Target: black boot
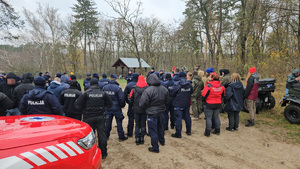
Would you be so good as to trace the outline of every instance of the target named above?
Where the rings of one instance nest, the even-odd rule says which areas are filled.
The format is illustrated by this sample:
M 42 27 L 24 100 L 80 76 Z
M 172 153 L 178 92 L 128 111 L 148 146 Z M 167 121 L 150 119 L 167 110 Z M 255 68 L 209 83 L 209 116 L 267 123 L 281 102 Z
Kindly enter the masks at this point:
M 136 142 L 135 140 L 136 144 L 136 145 L 140 145 L 140 138 L 136 138 Z
M 217 128 L 211 133 L 218 135 L 220 135 L 220 129 L 217 129 Z
M 249 121 L 248 119 L 248 124 L 244 125 L 247 127 L 249 127 L 254 126 L 255 122 L 254 124 L 254 119 L 250 119 Z
M 209 137 L 211 132 L 210 131 L 210 130 L 205 129 L 205 131 L 204 136 L 205 136 Z
M 144 144 L 144 136 L 143 136 L 141 137 L 140 138 L 140 144 Z

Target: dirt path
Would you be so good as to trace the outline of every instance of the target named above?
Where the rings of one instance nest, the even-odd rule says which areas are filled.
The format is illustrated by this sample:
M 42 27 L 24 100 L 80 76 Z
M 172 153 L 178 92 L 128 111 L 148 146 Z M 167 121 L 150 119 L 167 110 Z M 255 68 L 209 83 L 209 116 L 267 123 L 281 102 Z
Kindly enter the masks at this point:
M 246 128 L 242 123 L 238 131 L 234 132 L 224 130 L 228 125 L 228 121 L 225 117 L 221 117 L 221 136 L 213 135 L 208 138 L 203 135 L 205 124 L 204 118 L 198 121 L 192 121 L 192 136 L 185 135 L 185 124 L 183 121 L 183 137 L 180 139 L 170 137 L 176 131 L 172 128 L 165 132 L 166 146 L 160 146 L 160 154 L 152 153 L 147 150 L 150 145 L 150 137 L 146 136 L 144 145 L 135 145 L 135 141 L 134 136 L 123 142 L 118 142 L 117 129 L 113 127 L 108 144 L 108 157 L 102 163 L 102 168 L 107 169 L 112 169 L 116 168 L 129 169 L 135 168 L 139 169 L 144 168 L 187 168 L 191 169 L 198 168 L 270 168 L 277 168 L 281 169 L 285 168 L 300 169 L 300 144 L 290 144 L 278 141 L 273 135 L 261 131 L 255 127 Z M 124 131 L 127 132 L 127 115 L 123 122 Z M 113 126 L 116 124 L 114 120 Z

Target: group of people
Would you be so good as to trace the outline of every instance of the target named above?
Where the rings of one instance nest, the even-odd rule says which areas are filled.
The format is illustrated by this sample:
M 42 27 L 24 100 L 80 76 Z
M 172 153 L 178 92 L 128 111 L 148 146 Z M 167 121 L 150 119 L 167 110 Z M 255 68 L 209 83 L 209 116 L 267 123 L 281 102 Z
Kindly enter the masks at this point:
M 210 136 L 211 133 L 216 134 L 220 134 L 220 124 L 219 113 L 225 110 L 228 114 L 229 120 L 229 125 L 226 130 L 233 131 L 238 130 L 239 124 L 239 113 L 243 107 L 243 100 L 246 99 L 250 116 L 249 122 L 246 126 L 254 126 L 255 102 L 258 95 L 258 83 L 259 77 L 256 71 L 255 67 L 249 69 L 246 88 L 244 90 L 240 75 L 236 73 L 230 74 L 229 69 L 221 69 L 218 75 L 213 68 L 209 68 L 205 71 L 201 70 L 197 67 L 191 72 L 174 67 L 171 73 L 165 73 L 162 69 L 157 73 L 153 67 L 146 77 L 129 71 L 125 78 L 128 82 L 123 92 L 118 82 L 118 76 L 114 74 L 110 74 L 110 80 L 104 72 L 101 80 L 97 73 L 92 74 L 88 73 L 86 78 L 83 83 L 85 93 L 82 93 L 79 83 L 76 80 L 76 76 L 71 73 L 69 77 L 65 74 L 57 73 L 52 82 L 50 75 L 40 75 L 35 78 L 31 73 L 24 73 L 20 84 L 17 77 L 14 73 L 9 73 L 0 85 L 1 115 L 37 114 L 51 114 L 62 115 L 83 121 L 90 125 L 98 134 L 98 145 L 102 152 L 102 158 L 106 159 L 107 153 L 107 138 L 109 140 L 113 117 L 116 119 L 118 136 L 119 140 L 123 141 L 135 135 L 135 144 L 144 144 L 144 137 L 147 133 L 151 136 L 151 147 L 148 148 L 150 152 L 159 152 L 159 144 L 165 146 L 164 131 L 169 129 L 169 123 L 171 130 L 175 128 L 175 132 L 171 136 L 175 138 L 182 138 L 182 120 L 185 121 L 187 135 L 191 135 L 192 121 L 190 114 L 190 108 L 192 105 L 193 119 L 198 121 L 203 111 L 205 115 L 206 125 L 204 136 Z M 122 122 L 124 118 L 122 109 L 128 103 L 128 119 L 127 134 L 124 133 Z M 145 128 L 148 123 L 148 132 Z

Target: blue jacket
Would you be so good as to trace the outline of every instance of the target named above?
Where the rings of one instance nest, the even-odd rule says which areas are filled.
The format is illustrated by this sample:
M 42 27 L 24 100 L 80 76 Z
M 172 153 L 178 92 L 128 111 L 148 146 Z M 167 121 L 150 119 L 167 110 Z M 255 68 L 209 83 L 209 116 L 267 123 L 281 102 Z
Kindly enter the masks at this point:
M 99 81 L 98 80 L 98 84 L 101 89 L 105 86 L 105 84 Z M 85 87 L 85 91 L 90 88 L 90 82 L 88 82 Z
M 177 73 L 176 72 L 173 76 L 173 80 L 176 82 L 177 81 L 179 81 L 179 74 Z
M 163 86 L 167 88 L 169 92 L 169 94 L 170 94 L 174 87 L 175 83 L 172 78 L 169 78 L 168 80 L 163 83 Z M 171 105 L 172 103 L 174 98 L 170 96 L 168 101 L 167 105 Z
M 132 75 L 134 74 L 130 73 L 132 74 L 127 73 L 125 77 L 125 80 L 127 80 L 127 84 L 128 84 L 133 81 L 133 76 Z
M 121 111 L 121 107 L 122 109 L 125 105 L 125 97 L 123 92 L 121 88 L 117 82 L 115 81 L 110 81 L 110 83 L 109 84 L 104 86 L 103 89 L 103 91 L 107 93 L 110 97 L 113 103 L 113 105 L 112 107 L 107 109 L 107 112 L 117 111 Z
M 50 85 L 47 89 L 48 91 L 52 92 L 57 99 L 58 101 L 60 96 L 60 95 L 62 92 L 63 91 L 67 89 L 62 86 L 61 85 L 60 83 L 56 81 L 52 81 Z
M 134 85 L 135 86 L 137 82 L 138 81 L 133 81 L 129 83 L 128 83 L 125 88 L 124 90 L 125 100 L 128 104 L 130 104 L 128 98 L 129 95 Z
M 106 78 L 103 78 L 98 81 L 102 83 L 105 85 L 109 84 L 110 80 Z
M 174 97 L 173 102 L 174 109 L 175 108 L 186 108 L 190 106 L 191 95 L 193 91 L 193 88 L 191 83 L 185 78 L 181 77 L 180 79 L 179 77 L 179 81 L 175 82 L 174 87 L 170 94 L 171 97 Z
M 21 113 L 24 114 L 47 114 L 62 115 L 61 105 L 54 95 L 50 92 L 44 89 L 44 86 L 38 86 L 36 85 L 34 89 L 25 94 L 22 99 L 21 99 L 19 108 Z
M 85 79 L 83 83 L 84 89 L 85 92 L 86 90 L 86 84 L 88 84 L 90 82 L 91 78 L 89 77 Z
M 244 88 L 242 83 L 241 82 L 237 82 L 235 83 L 229 83 L 228 87 L 225 90 L 225 102 L 226 104 L 225 111 L 231 112 L 234 111 L 241 111 L 243 108 L 243 102 Z

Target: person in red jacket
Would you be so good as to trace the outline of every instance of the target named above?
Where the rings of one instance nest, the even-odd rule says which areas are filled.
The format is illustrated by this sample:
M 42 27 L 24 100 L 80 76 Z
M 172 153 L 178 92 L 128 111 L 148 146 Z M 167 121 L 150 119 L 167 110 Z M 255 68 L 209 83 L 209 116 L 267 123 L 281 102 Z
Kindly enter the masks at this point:
M 254 124 L 254 118 L 256 111 L 256 103 L 255 105 L 256 100 L 258 97 L 259 78 L 259 74 L 256 71 L 256 69 L 257 68 L 253 67 L 249 69 L 249 72 L 247 77 L 247 81 L 246 83 L 247 85 L 245 90 L 244 97 L 246 100 L 247 105 L 247 109 L 249 112 L 250 119 L 248 120 L 248 124 L 244 125 L 247 127 L 253 126 Z
M 220 124 L 219 113 L 221 106 L 222 102 L 222 98 L 223 98 L 225 94 L 225 87 L 220 85 L 220 77 L 217 75 L 213 74 L 212 76 L 211 74 L 211 79 L 204 88 L 202 92 L 203 101 L 205 101 L 204 110 L 205 115 L 206 119 L 206 127 L 204 135 L 208 137 L 209 136 L 210 136 L 212 126 L 212 122 L 214 122 L 215 128 L 214 132 L 211 133 L 219 135 L 220 133 Z

